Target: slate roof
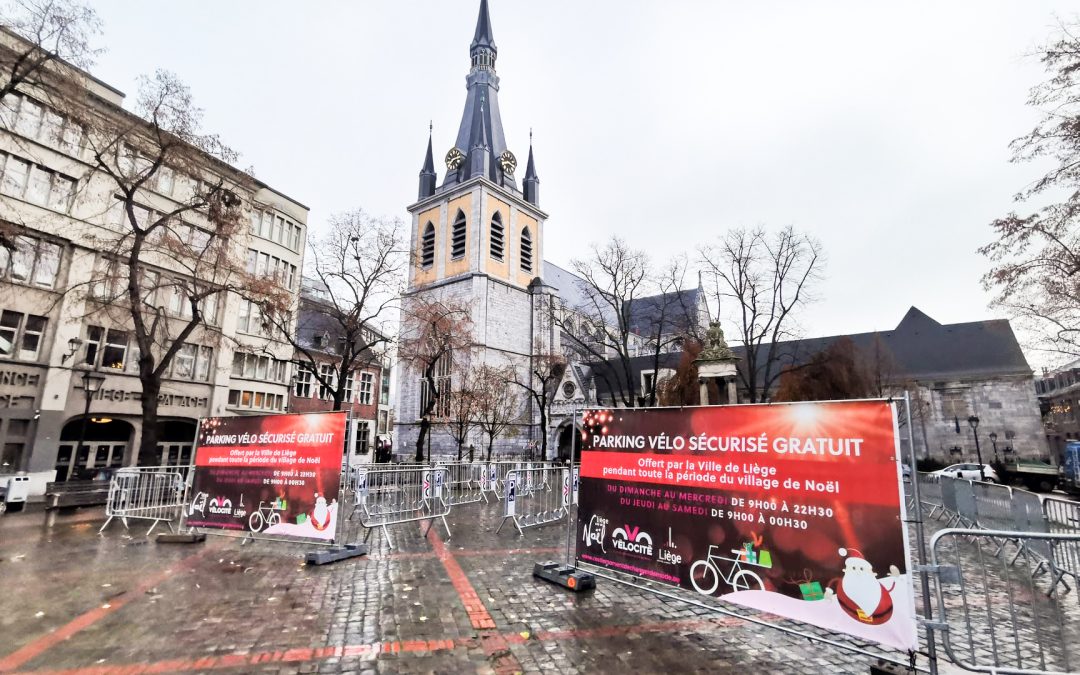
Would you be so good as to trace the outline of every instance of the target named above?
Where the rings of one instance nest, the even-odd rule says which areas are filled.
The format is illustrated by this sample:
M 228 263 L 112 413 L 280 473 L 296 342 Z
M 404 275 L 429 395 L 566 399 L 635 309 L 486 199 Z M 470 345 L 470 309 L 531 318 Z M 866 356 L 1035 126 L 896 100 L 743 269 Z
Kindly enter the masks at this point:
M 690 332 L 691 324 L 697 319 L 699 304 L 704 302 L 703 291 L 700 287 L 673 293 L 667 293 L 634 299 L 630 303 L 630 328 L 632 332 L 644 336 L 656 335 L 659 326 L 661 335 Z
M 947 379 L 1012 375 L 1030 375 L 1032 371 L 1007 320 L 992 320 L 942 325 L 915 307 L 911 307 L 896 328 L 890 331 L 871 332 L 780 342 L 780 352 L 787 363 L 801 363 L 839 339 L 849 338 L 865 358 L 874 355 L 875 341 L 880 337 L 880 344 L 894 364 L 893 371 L 898 376 L 922 381 Z M 745 357 L 745 347 L 737 346 L 732 349 L 740 357 Z M 762 345 L 763 353 L 768 345 Z
M 514 177 L 503 172 L 498 162 L 499 156 L 507 149 L 498 100 L 498 78 L 494 70 L 494 58 L 497 53 L 494 41 L 487 1 L 482 0 L 473 41 L 470 46 L 470 57 L 475 56 L 479 52 L 490 52 L 492 60 L 490 68 L 473 67 L 467 77 L 467 97 L 454 147 L 467 156 L 458 171 L 447 171 L 442 187 L 451 186 L 477 176 L 483 176 L 502 186 L 516 190 Z
M 912 306 L 896 328 L 890 331 L 871 332 L 780 342 L 780 354 L 784 365 L 803 362 L 841 338 L 849 338 L 864 357 L 872 357 L 878 337 L 881 346 L 893 360 L 893 375 L 931 383 L 935 380 L 982 378 L 1031 375 L 1032 371 L 1007 320 L 992 320 L 951 324 L 941 324 Z M 609 399 L 611 386 L 601 375 L 606 373 L 609 380 L 621 384 L 625 381 L 621 365 L 616 358 L 605 362 L 590 364 L 600 400 L 606 403 Z M 640 387 L 640 371 L 652 369 L 652 355 L 634 357 L 630 362 L 635 393 Z M 678 366 L 681 352 L 661 355 L 661 367 L 674 369 Z M 745 347 L 735 346 L 732 351 L 745 363 Z
M 625 383 L 626 377 L 621 361 L 617 359 L 610 359 L 604 362 L 589 364 L 589 372 L 595 385 L 599 405 L 610 403 L 612 390 L 616 391 L 616 398 L 619 398 L 621 392 L 626 391 Z M 636 395 L 640 389 L 642 371 L 653 370 L 655 357 L 651 354 L 633 357 L 629 361 L 633 386 L 633 391 Z M 670 352 L 659 354 L 659 368 L 676 370 L 682 357 L 682 352 Z

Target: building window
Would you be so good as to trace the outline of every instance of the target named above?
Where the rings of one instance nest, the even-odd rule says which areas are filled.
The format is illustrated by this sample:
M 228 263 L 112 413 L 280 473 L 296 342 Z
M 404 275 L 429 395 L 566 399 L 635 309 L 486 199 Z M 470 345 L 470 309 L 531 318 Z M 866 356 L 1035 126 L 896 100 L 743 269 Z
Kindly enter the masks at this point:
M 370 433 L 370 423 L 367 421 L 358 421 L 355 426 L 356 437 L 354 440 L 354 453 L 358 455 L 369 453 Z
M 128 343 L 128 333 L 125 331 L 110 329 L 106 332 L 105 345 L 102 353 L 101 366 L 116 369 L 123 370 L 126 358 Z
M 24 314 L 4 309 L 0 314 L 0 355 L 27 361 L 34 361 L 38 359 L 43 342 L 43 337 L 47 324 L 47 318 L 42 316 Z
M 522 229 L 521 236 L 521 246 L 520 267 L 523 272 L 532 273 L 532 263 L 533 253 L 531 233 L 527 227 Z
M 437 393 L 438 397 L 430 414 L 438 419 L 448 417 L 450 405 L 448 393 L 452 384 L 450 375 L 452 360 L 449 354 L 440 358 L 434 369 L 434 380 L 436 392 L 430 391 L 428 381 L 421 377 L 420 398 L 420 410 L 422 414 L 431 403 L 432 397 Z
M 380 382 L 380 405 L 389 405 L 390 381 L 390 368 L 383 368 L 382 370 Z
M 464 257 L 466 250 L 466 237 L 467 231 L 465 214 L 460 210 L 458 210 L 452 230 L 452 247 L 451 258 L 456 260 Z
M 297 370 L 294 389 L 294 395 L 303 398 L 311 398 L 311 390 L 312 374 L 310 370 L 304 366 L 300 366 Z
M 504 237 L 504 229 L 500 213 L 496 212 L 492 217 L 490 228 L 490 254 L 492 258 L 501 261 L 504 259 L 505 244 Z
M 58 274 L 62 250 L 60 245 L 26 236 L 20 236 L 16 239 L 14 252 L 5 247 L 0 247 L 0 277 L 17 283 L 30 284 L 45 288 L 54 288 Z
M 172 373 L 174 377 L 188 380 L 192 379 L 195 372 L 195 364 L 197 357 L 197 346 L 190 344 L 183 344 L 173 357 L 172 369 Z
M 322 378 L 320 382 L 319 397 L 322 400 L 332 400 L 335 381 L 335 368 L 333 364 L 320 364 L 320 374 Z
M 435 236 L 435 229 L 432 223 L 428 222 L 423 233 L 421 245 L 421 266 L 424 268 L 430 268 L 434 262 Z
M 360 377 L 360 387 L 357 402 L 363 405 L 368 405 L 372 404 L 374 384 L 374 374 L 370 372 L 361 372 Z
M 0 192 L 8 196 L 26 200 L 32 203 L 66 213 L 70 208 L 75 189 L 76 182 L 74 178 L 58 173 L 45 167 L 6 153 L 0 153 L 0 168 L 3 172 L 3 176 L 0 180 Z
M 347 402 L 352 402 L 353 398 L 354 381 L 354 377 L 353 373 L 349 373 L 346 378 L 345 385 L 343 401 Z

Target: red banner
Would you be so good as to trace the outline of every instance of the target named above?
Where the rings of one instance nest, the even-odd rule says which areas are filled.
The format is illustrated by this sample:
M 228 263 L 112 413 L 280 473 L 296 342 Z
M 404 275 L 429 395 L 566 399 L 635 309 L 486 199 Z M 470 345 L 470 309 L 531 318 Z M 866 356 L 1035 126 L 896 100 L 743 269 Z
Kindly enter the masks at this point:
M 892 406 L 883 400 L 640 410 L 588 410 L 583 417 L 579 520 L 583 528 L 577 551 L 578 560 L 695 590 L 703 594 L 905 649 L 916 648 L 913 594 L 902 514 L 896 423 Z
M 252 532 L 268 536 L 292 537 L 333 541 L 336 531 L 341 468 L 345 434 L 346 412 L 312 414 L 209 418 L 201 420 L 197 442 L 194 479 L 189 503 L 186 509 L 186 523 L 190 526 Z

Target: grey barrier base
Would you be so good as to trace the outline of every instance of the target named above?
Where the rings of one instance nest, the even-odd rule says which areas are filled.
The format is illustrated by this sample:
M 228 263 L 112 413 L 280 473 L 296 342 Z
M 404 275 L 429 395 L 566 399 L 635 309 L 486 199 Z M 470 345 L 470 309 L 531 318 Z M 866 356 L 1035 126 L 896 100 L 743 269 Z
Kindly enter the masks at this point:
M 157 536 L 156 541 L 158 544 L 179 543 L 185 544 L 202 543 L 207 539 L 205 533 L 162 533 Z
M 351 544 L 341 547 L 335 547 L 306 553 L 306 563 L 310 565 L 322 565 L 368 554 L 369 548 L 367 544 Z
M 538 562 L 534 564 L 533 576 L 559 585 L 578 593 L 595 588 L 595 578 L 592 574 L 578 570 L 573 567 L 563 565 L 557 562 L 548 561 L 543 563 Z

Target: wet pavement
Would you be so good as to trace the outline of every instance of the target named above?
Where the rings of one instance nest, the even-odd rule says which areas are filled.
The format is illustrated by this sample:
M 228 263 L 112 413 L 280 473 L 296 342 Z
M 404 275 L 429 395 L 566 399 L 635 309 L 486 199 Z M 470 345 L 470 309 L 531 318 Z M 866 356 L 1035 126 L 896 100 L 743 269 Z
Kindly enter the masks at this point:
M 499 505 L 456 505 L 448 518 L 453 538 L 438 525 L 425 537 L 418 522 L 392 527 L 395 549 L 376 534 L 370 555 L 321 567 L 306 566 L 302 559 L 311 546 L 210 537 L 203 545 L 165 545 L 144 538 L 145 526 L 126 531 L 116 522 L 100 535 L 96 534 L 105 516 L 99 508 L 61 516 L 47 529 L 42 514 L 10 514 L 0 518 L 0 672 L 96 674 L 184 672 L 289 673 L 637 672 L 866 673 L 873 659 L 600 578 L 597 590 L 577 595 L 531 577 L 533 562 L 561 557 L 567 538 L 566 522 L 498 535 Z

